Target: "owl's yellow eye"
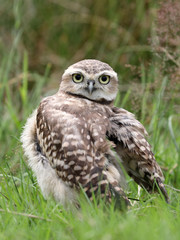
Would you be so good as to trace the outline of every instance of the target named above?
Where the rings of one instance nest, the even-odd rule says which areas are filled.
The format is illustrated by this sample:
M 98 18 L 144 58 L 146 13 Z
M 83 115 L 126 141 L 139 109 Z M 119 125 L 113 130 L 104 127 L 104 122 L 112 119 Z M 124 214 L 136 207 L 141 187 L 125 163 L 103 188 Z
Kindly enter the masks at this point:
M 102 75 L 99 77 L 99 81 L 100 83 L 105 85 L 109 83 L 110 81 L 110 76 L 106 75 Z
M 82 74 L 78 73 L 72 75 L 72 80 L 76 83 L 81 83 L 83 81 L 84 77 Z

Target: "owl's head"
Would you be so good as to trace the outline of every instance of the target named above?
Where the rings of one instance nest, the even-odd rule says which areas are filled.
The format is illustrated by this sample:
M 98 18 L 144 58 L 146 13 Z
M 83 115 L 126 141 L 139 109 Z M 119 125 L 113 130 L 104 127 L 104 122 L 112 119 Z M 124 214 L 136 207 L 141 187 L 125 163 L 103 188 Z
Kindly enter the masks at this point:
M 72 65 L 66 69 L 62 77 L 62 80 L 60 86 L 60 91 L 62 91 L 70 94 L 77 95 L 84 97 L 91 100 L 100 101 L 112 101 L 115 99 L 118 89 L 118 80 L 117 73 L 107 64 L 97 60 L 91 59 L 83 60 Z

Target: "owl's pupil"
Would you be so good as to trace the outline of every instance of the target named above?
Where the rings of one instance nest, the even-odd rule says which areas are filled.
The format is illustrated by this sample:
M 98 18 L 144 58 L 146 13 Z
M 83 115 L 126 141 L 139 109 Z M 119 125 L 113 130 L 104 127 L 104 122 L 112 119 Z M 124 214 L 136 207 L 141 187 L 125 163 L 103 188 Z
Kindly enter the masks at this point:
M 81 76 L 82 75 L 78 74 L 75 76 L 76 80 L 80 80 L 81 78 Z
M 107 77 L 106 76 L 102 76 L 101 79 L 103 82 L 107 81 Z

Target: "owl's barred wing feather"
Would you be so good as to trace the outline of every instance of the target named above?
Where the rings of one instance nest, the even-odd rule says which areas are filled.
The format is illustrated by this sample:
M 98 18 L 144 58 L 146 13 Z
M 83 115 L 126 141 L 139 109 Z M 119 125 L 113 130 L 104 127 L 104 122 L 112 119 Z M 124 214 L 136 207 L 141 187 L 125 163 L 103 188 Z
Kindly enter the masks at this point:
M 59 179 L 55 171 L 50 165 L 48 160 L 44 154 L 43 154 L 37 138 L 37 129 L 36 122 L 37 110 L 35 110 L 29 118 L 28 118 L 21 136 L 21 140 L 23 147 L 25 156 L 28 158 L 28 162 L 34 173 L 37 178 L 37 181 L 42 191 L 44 197 L 47 199 L 51 196 L 58 202 L 59 202 L 64 205 L 66 205 L 67 199 L 65 198 L 68 198 L 68 203 L 76 203 L 76 192 L 72 189 L 70 190 L 68 186 L 65 185 L 61 179 Z
M 49 98 L 46 102 L 41 103 L 37 113 L 37 135 L 39 143 L 43 153 L 47 158 L 52 168 L 56 170 L 57 175 L 70 187 L 77 186 L 79 181 L 82 185 L 86 180 L 87 174 L 92 166 L 92 158 L 86 156 L 85 144 L 82 140 L 78 127 L 78 119 L 74 116 L 66 111 L 65 110 L 63 105 L 59 104 L 61 106 L 60 108 L 55 100 L 53 105 L 52 102 L 53 100 Z M 52 107 L 48 106 L 52 103 Z M 85 160 L 87 159 L 87 163 Z
M 100 199 L 104 198 L 110 202 L 111 202 L 113 198 L 115 201 L 115 206 L 118 208 L 122 208 L 125 206 L 130 206 L 130 202 L 125 194 L 123 190 L 119 185 L 117 181 L 111 176 L 109 174 L 107 168 L 106 170 L 100 167 L 94 166 L 90 173 L 89 179 L 85 185 L 84 184 L 83 188 L 88 197 L 92 200 L 93 200 L 93 194 L 98 197 L 99 196 L 102 198 Z
M 116 205 L 118 206 L 125 202 L 125 205 L 130 205 L 128 200 L 115 177 L 113 175 L 115 171 L 111 165 L 112 164 L 106 164 L 108 160 L 104 154 L 110 150 L 109 144 L 106 140 L 106 130 L 108 126 L 108 120 L 106 121 L 93 110 L 91 108 L 87 109 L 86 118 L 86 120 L 83 115 L 77 114 L 78 110 L 78 105 L 76 99 L 76 107 L 71 108 L 67 107 L 68 100 L 61 103 L 61 98 L 55 97 L 50 97 L 41 102 L 37 112 L 37 139 L 42 153 L 48 161 L 51 167 L 55 170 L 57 175 L 64 183 L 70 187 L 78 190 L 81 185 L 88 197 L 92 200 L 93 194 L 97 195 L 100 192 L 101 197 L 105 197 L 109 202 L 115 196 Z M 99 125 L 93 122 L 98 120 L 101 125 L 101 132 L 98 133 Z M 119 197 L 117 202 L 117 196 Z
M 145 129 L 141 123 L 135 119 L 134 115 L 129 112 L 125 110 L 120 108 L 120 109 L 113 107 L 113 114 L 110 118 L 110 123 L 111 121 L 110 128 L 108 134 L 108 138 L 116 144 L 116 151 L 122 160 L 125 169 L 130 176 L 141 186 L 145 188 L 149 191 L 159 188 L 163 194 L 168 203 L 169 199 L 165 188 L 163 184 L 164 179 L 163 174 L 159 166 L 156 161 L 152 152 L 149 144 L 144 137 L 148 134 Z M 158 186 L 157 188 L 156 183 Z

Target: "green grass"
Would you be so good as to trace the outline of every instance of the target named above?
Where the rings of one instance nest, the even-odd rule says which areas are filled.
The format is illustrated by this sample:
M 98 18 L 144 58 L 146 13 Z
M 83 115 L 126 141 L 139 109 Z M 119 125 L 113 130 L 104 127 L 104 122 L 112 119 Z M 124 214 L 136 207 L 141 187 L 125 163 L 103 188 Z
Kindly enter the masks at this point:
M 0 39 L 0 52 L 1 56 L 0 69 L 0 239 L 79 239 L 101 239 L 105 240 L 118 239 L 165 239 L 180 239 L 180 173 L 180 144 L 179 85 L 173 82 L 169 73 L 160 68 L 162 63 L 166 66 L 172 65 L 151 54 L 151 47 L 146 40 L 151 33 L 151 29 L 152 13 L 155 7 L 153 2 L 147 6 L 144 1 L 138 1 L 135 5 L 130 1 L 122 1 L 123 10 L 119 15 L 119 1 L 109 1 L 106 8 L 102 5 L 102 1 L 97 1 L 95 5 L 91 6 L 91 1 L 87 1 L 87 5 L 82 8 L 82 15 L 77 11 L 81 5 L 80 0 L 68 10 L 70 1 L 51 4 L 47 1 L 41 6 L 40 1 L 32 2 L 28 5 L 20 1 L 14 1 L 12 10 L 10 0 L 1 4 L 3 14 L 0 23 L 4 23 L 2 33 L 7 33 Z M 137 185 L 127 176 L 128 186 L 126 190 L 128 197 L 139 199 L 141 201 L 134 201 L 132 207 L 126 211 L 114 210 L 113 203 L 109 208 L 102 202 L 99 206 L 89 203 L 84 196 L 80 197 L 81 210 L 73 208 L 65 209 L 51 199 L 46 201 L 43 197 L 31 170 L 28 165 L 21 148 L 20 137 L 24 123 L 29 115 L 38 105 L 42 97 L 49 94 L 58 88 L 60 74 L 69 63 L 86 57 L 97 58 L 110 63 L 118 72 L 120 83 L 119 93 L 115 102 L 116 106 L 123 107 L 136 114 L 137 118 L 144 124 L 149 134 L 149 140 L 156 158 L 163 170 L 165 177 L 165 182 L 170 198 L 171 204 L 167 205 L 159 193 L 150 195 L 141 189 L 139 195 Z M 57 28 L 56 24 L 61 24 L 61 19 L 66 24 L 61 28 Z M 7 35 L 11 42 L 1 41 Z M 129 21 L 133 11 L 134 22 Z M 113 40 L 109 46 L 109 35 Z M 125 67 L 126 63 L 131 64 L 130 68 Z M 46 30 L 41 26 L 46 22 Z M 58 73 L 58 77 L 54 77 L 53 73 Z M 75 26 L 70 22 L 73 18 Z M 146 24 L 144 19 L 148 20 Z

